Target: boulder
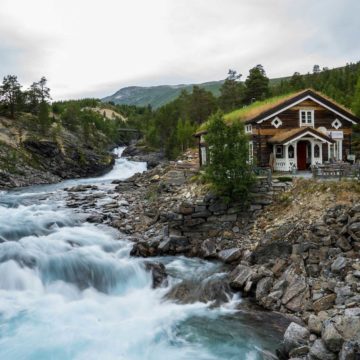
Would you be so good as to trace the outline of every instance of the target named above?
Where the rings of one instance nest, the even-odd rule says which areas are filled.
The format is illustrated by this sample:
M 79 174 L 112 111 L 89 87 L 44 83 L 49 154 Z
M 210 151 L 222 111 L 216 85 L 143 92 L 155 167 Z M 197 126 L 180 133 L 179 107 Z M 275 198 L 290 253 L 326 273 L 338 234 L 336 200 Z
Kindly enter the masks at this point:
M 145 262 L 145 266 L 146 270 L 151 272 L 152 274 L 152 286 L 153 288 L 157 288 L 163 286 L 167 286 L 168 284 L 167 275 L 168 277 L 164 264 L 156 262 Z
M 233 248 L 229 249 L 223 250 L 218 253 L 218 258 L 222 261 L 226 263 L 230 263 L 235 261 L 239 259 L 240 258 L 242 254 L 242 250 L 239 248 Z
M 260 301 L 269 294 L 270 291 L 273 283 L 273 279 L 270 277 L 264 277 L 257 283 L 256 290 L 256 300 L 259 301 Z
M 261 264 L 269 262 L 269 260 L 274 260 L 278 258 L 282 258 L 286 257 L 291 254 L 292 250 L 292 245 L 286 242 L 280 241 L 276 241 L 259 246 L 253 253 L 253 262 L 257 264 Z
M 321 339 L 316 339 L 318 340 L 315 340 L 309 351 L 310 359 L 319 360 L 336 360 L 337 358 L 336 354 L 335 354 L 327 349 L 325 345 Z
M 286 289 L 282 298 L 282 304 L 289 310 L 294 312 L 298 312 L 304 310 L 306 306 L 310 296 L 308 286 L 304 277 L 300 275 L 292 275 L 292 277 L 288 276 L 290 281 Z
M 301 346 L 306 345 L 310 335 L 308 329 L 292 321 L 286 330 L 284 336 L 284 346 L 286 353 L 290 353 L 290 351 Z
M 207 259 L 208 258 L 215 258 L 217 254 L 217 250 L 216 241 L 213 239 L 207 239 L 201 243 L 200 254 L 203 258 Z
M 326 320 L 324 324 L 322 332 L 322 339 L 328 349 L 334 352 L 339 352 L 341 348 L 344 341 L 344 340 L 335 327 L 333 323 L 329 320 Z
M 250 267 L 245 265 L 239 264 L 233 271 L 230 276 L 230 286 L 233 288 L 238 290 L 243 288 L 247 281 L 250 280 L 254 273 L 253 269 Z

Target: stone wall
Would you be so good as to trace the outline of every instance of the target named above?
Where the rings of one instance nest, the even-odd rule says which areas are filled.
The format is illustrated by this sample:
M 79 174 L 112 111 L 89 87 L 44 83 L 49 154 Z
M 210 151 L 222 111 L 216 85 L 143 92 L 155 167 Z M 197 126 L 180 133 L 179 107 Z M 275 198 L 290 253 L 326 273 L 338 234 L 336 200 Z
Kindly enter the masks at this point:
M 291 183 L 283 183 L 276 180 L 272 180 L 270 176 L 258 177 L 256 184 L 252 189 L 249 203 L 245 205 L 240 202 L 234 202 L 226 203 L 220 198 L 209 194 L 193 202 L 184 202 L 177 208 L 172 211 L 160 214 L 160 220 L 165 224 L 164 229 L 164 239 L 159 246 L 160 251 L 167 253 L 188 253 L 189 255 L 209 257 L 214 255 L 202 246 L 203 241 L 211 239 L 216 240 L 219 244 L 214 248 L 223 249 L 244 246 L 243 238 L 248 232 L 256 218 L 267 205 L 271 204 L 277 195 L 291 186 Z

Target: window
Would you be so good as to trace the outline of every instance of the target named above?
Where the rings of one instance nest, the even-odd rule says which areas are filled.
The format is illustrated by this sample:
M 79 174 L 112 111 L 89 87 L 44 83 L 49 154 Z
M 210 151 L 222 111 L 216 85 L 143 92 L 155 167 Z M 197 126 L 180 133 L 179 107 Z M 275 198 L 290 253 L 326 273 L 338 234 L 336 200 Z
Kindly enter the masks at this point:
M 289 145 L 288 150 L 288 158 L 292 159 L 293 157 L 294 159 L 294 149 L 293 145 Z
M 332 122 L 332 126 L 336 129 L 339 129 L 342 125 L 342 123 L 337 119 L 336 119 Z
M 310 126 L 314 127 L 314 110 L 300 110 L 300 126 Z
M 282 124 L 282 120 L 281 122 L 280 118 L 276 117 L 272 120 L 271 124 L 276 128 L 280 127 Z
M 330 161 L 342 160 L 342 140 L 335 140 L 337 141 L 333 144 L 329 144 L 328 152 L 329 156 L 329 161 L 332 162 Z
M 252 133 L 252 125 L 245 125 L 245 133 L 248 133 L 246 134 L 251 133 Z
M 314 156 L 315 158 L 319 158 L 320 156 L 320 148 L 318 144 L 317 143 L 314 147 Z
M 284 156 L 283 145 L 276 145 L 276 153 L 275 151 L 276 158 L 283 158 Z
M 253 142 L 251 141 L 249 141 L 249 163 L 252 163 L 253 161 L 253 150 L 254 152 Z

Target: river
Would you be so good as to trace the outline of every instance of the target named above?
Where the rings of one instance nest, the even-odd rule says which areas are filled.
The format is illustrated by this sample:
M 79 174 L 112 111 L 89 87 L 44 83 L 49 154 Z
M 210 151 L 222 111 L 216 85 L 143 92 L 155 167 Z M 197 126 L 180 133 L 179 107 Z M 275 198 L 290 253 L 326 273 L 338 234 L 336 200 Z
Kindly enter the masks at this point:
M 246 312 L 236 310 L 235 305 L 242 300 L 235 297 L 222 307 L 211 309 L 207 304 L 199 303 L 183 305 L 162 298 L 170 288 L 152 289 L 151 275 L 144 269 L 144 259 L 130 257 L 131 243 L 121 234 L 109 227 L 87 223 L 81 213 L 66 207 L 64 187 L 82 184 L 96 184 L 104 190 L 115 186 L 110 183 L 114 179 L 125 179 L 137 172 L 146 171 L 146 164 L 133 162 L 119 157 L 112 171 L 99 178 L 69 180 L 58 184 L 37 186 L 0 193 L 0 360 L 22 360 L 113 359 L 122 360 L 261 359 L 265 358 L 264 352 L 274 352 L 280 340 L 280 333 L 260 317 L 249 316 Z M 156 260 L 164 263 L 170 276 L 169 288 L 182 279 L 195 277 L 200 281 L 219 270 L 219 263 L 181 257 L 166 257 Z

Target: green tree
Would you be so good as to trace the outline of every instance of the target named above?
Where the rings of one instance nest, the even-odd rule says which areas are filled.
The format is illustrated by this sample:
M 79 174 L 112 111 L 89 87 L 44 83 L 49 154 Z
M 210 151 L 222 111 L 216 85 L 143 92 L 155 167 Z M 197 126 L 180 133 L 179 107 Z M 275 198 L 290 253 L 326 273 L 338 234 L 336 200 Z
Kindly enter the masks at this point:
M 3 82 L 0 88 L 0 97 L 1 101 L 9 113 L 10 117 L 14 119 L 15 117 L 15 113 L 17 109 L 17 105 L 20 101 L 21 95 L 21 86 L 17 79 L 17 76 L 13 75 L 8 75 L 3 78 Z
M 191 124 L 190 120 L 188 119 L 184 120 L 180 119 L 177 124 L 176 137 L 177 135 L 177 141 L 179 145 L 181 151 L 183 152 L 188 148 L 194 143 L 194 140 L 193 135 L 195 131 L 195 126 Z
M 47 85 L 47 81 L 46 77 L 42 76 L 39 82 L 33 82 L 30 87 L 28 91 L 26 93 L 28 108 L 29 111 L 35 114 L 39 114 L 40 110 L 40 104 L 44 103 L 48 103 L 51 99 L 50 94 L 50 89 Z M 41 107 L 44 108 L 44 106 Z
M 41 130 L 44 133 L 46 133 L 49 129 L 51 125 L 51 120 L 49 114 L 49 105 L 44 101 L 45 102 L 41 102 L 39 106 L 39 111 L 38 118 Z
M 225 112 L 229 112 L 241 106 L 243 101 L 244 93 L 244 85 L 240 80 L 242 75 L 237 73 L 235 70 L 229 69 L 228 76 L 225 80 L 220 89 L 219 105 L 221 110 Z
M 303 78 L 300 74 L 299 72 L 294 72 L 294 73 L 291 78 L 289 83 L 293 91 L 294 90 L 300 90 L 305 88 L 305 84 Z
M 217 192 L 224 196 L 232 198 L 238 198 L 244 200 L 248 197 L 250 188 L 254 181 L 254 176 L 249 161 L 249 140 L 247 135 L 245 134 L 243 125 L 237 122 L 230 126 L 225 123 L 222 113 L 218 112 L 211 117 L 209 121 L 208 132 L 206 136 L 206 140 L 210 151 L 210 160 L 205 169 L 206 178 L 211 182 Z
M 245 103 L 249 104 L 255 101 L 262 100 L 269 96 L 270 91 L 269 88 L 269 80 L 262 65 L 260 64 L 249 70 L 249 74 L 245 82 Z
M 352 105 L 352 110 L 356 115 L 360 117 L 360 75 L 359 76 L 356 85 L 353 98 Z M 360 72 L 358 73 L 360 74 Z

